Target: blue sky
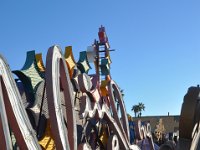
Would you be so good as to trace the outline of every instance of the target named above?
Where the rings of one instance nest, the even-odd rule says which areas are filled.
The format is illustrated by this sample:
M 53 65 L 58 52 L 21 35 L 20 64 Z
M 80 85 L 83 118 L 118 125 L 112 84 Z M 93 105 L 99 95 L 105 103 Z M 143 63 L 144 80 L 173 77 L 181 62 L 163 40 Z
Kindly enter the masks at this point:
M 65 46 L 72 45 L 76 60 L 78 60 L 79 52 L 85 50 L 88 46 L 92 44 L 94 39 L 97 38 L 98 27 L 103 24 L 106 28 L 111 47 L 117 51 L 111 53 L 112 62 L 111 66 L 111 73 L 112 77 L 124 91 L 125 97 L 124 96 L 127 112 L 134 115 L 131 111 L 131 106 L 140 102 L 145 103 L 146 109 L 143 115 L 167 115 L 168 111 L 172 115 L 176 115 L 180 114 L 183 97 L 190 86 L 195 86 L 200 83 L 200 1 L 196 0 L 113 0 L 62 0 L 58 1 L 42 0 L 27 1 L 23 0 L 19 1 L 2 1 L 0 3 L 0 52 L 7 60 L 12 70 L 21 69 L 25 61 L 26 51 L 33 50 L 37 52 L 42 52 L 44 60 L 45 59 L 48 48 L 55 44 L 59 44 L 63 50 Z

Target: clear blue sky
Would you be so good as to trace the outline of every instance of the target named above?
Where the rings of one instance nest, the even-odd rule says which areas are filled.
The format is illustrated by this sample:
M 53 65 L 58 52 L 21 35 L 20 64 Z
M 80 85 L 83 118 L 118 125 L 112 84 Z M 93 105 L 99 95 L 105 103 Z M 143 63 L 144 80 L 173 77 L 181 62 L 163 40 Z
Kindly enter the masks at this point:
M 76 60 L 78 60 L 79 52 L 84 50 L 93 43 L 94 38 L 97 38 L 98 27 L 103 24 L 106 28 L 111 47 L 117 51 L 111 53 L 112 62 L 111 71 L 112 77 L 124 91 L 125 95 L 125 101 L 127 112 L 133 115 L 131 111 L 131 106 L 140 102 L 145 103 L 146 109 L 143 115 L 167 115 L 168 111 L 172 115 L 179 115 L 183 99 L 188 87 L 195 86 L 200 83 L 200 0 L 117 0 L 62 0 L 58 1 L 54 0 L 39 0 L 29 1 L 25 0 L 15 1 L 11 1 L 2 0 L 0 3 L 0 52 L 7 60 L 12 70 L 21 69 L 25 61 L 26 51 L 33 50 L 43 53 L 43 58 L 45 59 L 48 48 L 55 44 L 59 44 L 63 50 L 65 46 L 72 45 Z

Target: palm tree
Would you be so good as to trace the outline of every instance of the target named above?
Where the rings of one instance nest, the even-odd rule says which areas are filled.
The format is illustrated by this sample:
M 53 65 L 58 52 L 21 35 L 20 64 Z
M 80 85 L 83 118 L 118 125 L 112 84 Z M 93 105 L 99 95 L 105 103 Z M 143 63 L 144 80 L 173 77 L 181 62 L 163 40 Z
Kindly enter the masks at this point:
M 135 116 L 141 117 L 142 113 L 142 111 L 146 110 L 145 109 L 145 105 L 141 102 L 139 102 L 138 105 L 133 105 L 131 110 L 134 111 L 135 117 L 137 117 Z
M 142 114 L 142 111 L 145 111 L 145 105 L 141 102 L 140 101 L 138 105 L 139 109 L 139 114 L 140 118 Z
M 136 116 L 139 111 L 139 105 L 133 105 L 131 110 L 134 111 L 135 116 L 136 118 Z

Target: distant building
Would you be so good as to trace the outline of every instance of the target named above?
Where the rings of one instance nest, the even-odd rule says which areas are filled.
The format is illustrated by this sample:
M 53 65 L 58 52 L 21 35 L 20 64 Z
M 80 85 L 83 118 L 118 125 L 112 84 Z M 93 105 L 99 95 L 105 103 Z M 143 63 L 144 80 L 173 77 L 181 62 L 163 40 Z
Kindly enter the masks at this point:
M 137 121 L 139 119 L 143 122 L 148 122 L 150 123 L 152 132 L 154 132 L 159 121 L 159 119 L 162 119 L 165 129 L 165 132 L 168 133 L 173 132 L 177 132 L 179 129 L 179 122 L 180 116 L 178 115 L 174 115 L 176 116 L 148 116 L 138 117 L 140 118 L 136 117 L 133 117 L 133 121 Z

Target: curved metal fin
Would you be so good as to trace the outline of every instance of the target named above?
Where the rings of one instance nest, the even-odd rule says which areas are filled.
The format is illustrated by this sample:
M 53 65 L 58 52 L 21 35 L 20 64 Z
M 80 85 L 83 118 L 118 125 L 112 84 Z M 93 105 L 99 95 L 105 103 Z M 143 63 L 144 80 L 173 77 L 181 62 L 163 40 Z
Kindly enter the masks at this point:
M 38 67 L 41 72 L 45 72 L 45 68 L 42 57 L 42 53 L 39 53 L 35 55 L 36 60 L 37 64 Z
M 71 79 L 73 75 L 74 68 L 76 65 L 76 64 L 73 54 L 72 50 L 72 46 L 69 46 L 65 48 L 65 54 L 64 54 L 68 69 L 70 76 Z
M 83 52 L 80 52 L 79 60 L 77 64 L 79 69 L 80 69 L 81 73 L 88 73 L 89 69 L 91 69 L 91 65 L 90 67 L 87 57 L 87 52 L 85 51 L 81 51 Z
M 35 51 L 31 51 L 27 52 L 27 54 L 26 61 L 22 69 L 21 70 L 17 70 L 22 73 L 26 76 L 30 78 L 31 82 L 31 84 L 34 91 L 35 89 L 39 82 L 40 83 L 42 80 L 43 82 L 42 76 L 43 76 L 39 70 L 39 68 L 38 68 L 35 56 Z M 21 81 L 25 79 L 19 77 Z M 14 73 L 16 72 L 15 70 Z

